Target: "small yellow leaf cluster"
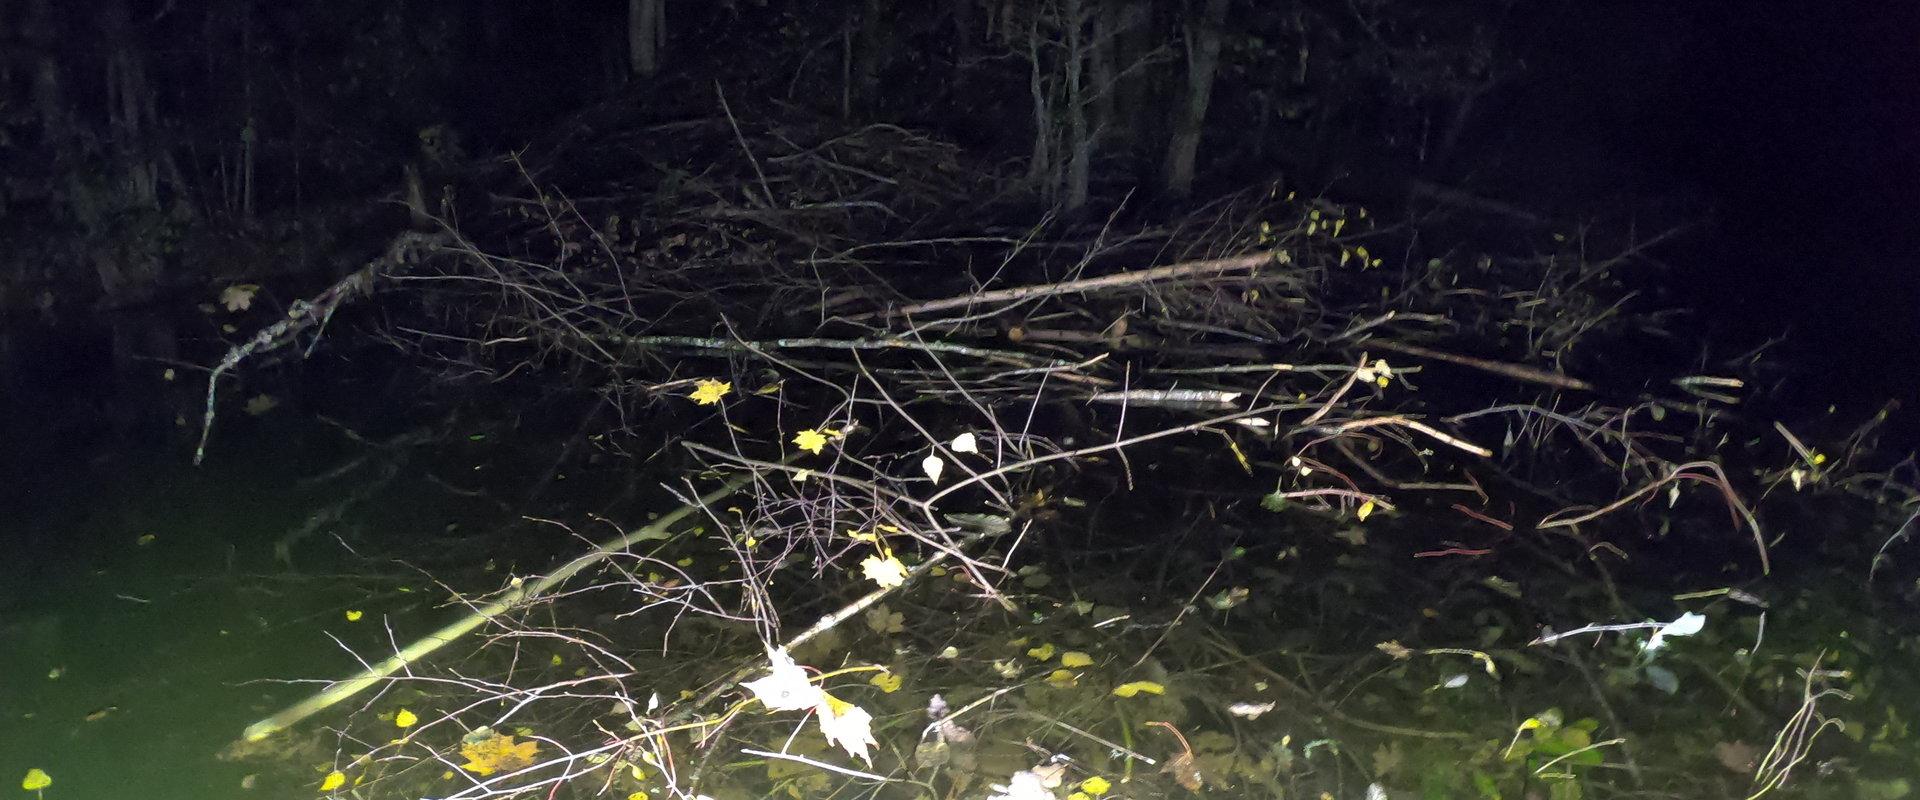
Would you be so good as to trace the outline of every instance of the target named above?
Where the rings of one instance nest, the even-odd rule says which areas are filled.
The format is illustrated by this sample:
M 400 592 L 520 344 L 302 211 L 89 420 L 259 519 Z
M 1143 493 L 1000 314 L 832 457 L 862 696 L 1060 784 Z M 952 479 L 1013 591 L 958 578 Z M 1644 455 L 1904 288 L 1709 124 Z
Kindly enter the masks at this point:
M 1382 388 L 1389 387 L 1394 376 L 1392 366 L 1384 359 L 1376 359 L 1373 364 L 1356 370 L 1356 380 L 1373 383 Z

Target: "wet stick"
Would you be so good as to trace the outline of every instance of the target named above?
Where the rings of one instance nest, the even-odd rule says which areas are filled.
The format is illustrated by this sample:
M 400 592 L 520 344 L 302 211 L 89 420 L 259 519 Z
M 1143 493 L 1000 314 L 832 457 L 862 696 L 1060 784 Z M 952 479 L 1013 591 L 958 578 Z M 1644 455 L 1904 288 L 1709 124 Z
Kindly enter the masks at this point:
M 698 502 L 683 505 L 647 525 L 601 544 L 550 573 L 535 580 L 517 583 L 502 595 L 476 607 L 466 616 L 421 639 L 351 678 L 330 685 L 325 689 L 247 727 L 241 737 L 246 742 L 260 741 L 381 682 L 402 669 L 496 617 L 539 597 L 586 568 L 638 542 L 673 538 L 669 529 L 684 518 L 707 505 L 717 502 L 741 488 L 753 477 L 749 474 L 732 478 L 719 488 L 701 497 Z

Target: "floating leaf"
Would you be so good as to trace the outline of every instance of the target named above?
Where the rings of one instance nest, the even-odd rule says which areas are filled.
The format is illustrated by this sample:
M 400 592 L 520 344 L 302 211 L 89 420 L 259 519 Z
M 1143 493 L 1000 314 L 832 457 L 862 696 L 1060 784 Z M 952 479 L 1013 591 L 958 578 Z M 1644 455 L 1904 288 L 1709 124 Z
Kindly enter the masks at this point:
M 869 555 L 861 564 L 864 575 L 883 588 L 892 588 L 904 584 L 907 574 L 907 570 L 897 557 L 890 555 L 883 557 L 876 555 Z
M 871 766 L 871 758 L 867 747 L 877 744 L 871 732 L 871 715 L 862 708 L 822 693 L 824 700 L 817 709 L 820 729 L 829 745 L 838 744 L 852 756 L 861 760 Z
M 1030 649 L 1025 652 L 1030 657 L 1040 661 L 1047 661 L 1052 659 L 1056 651 L 1054 644 L 1046 643 Z
M 337 769 L 328 773 L 320 784 L 319 790 L 323 792 L 330 792 L 340 788 L 346 783 L 346 775 Z
M 254 284 L 236 284 L 224 288 L 219 297 L 219 302 L 229 312 L 236 312 L 248 310 L 255 295 L 261 287 Z
M 1056 669 L 1050 673 L 1045 682 L 1055 688 L 1064 689 L 1076 687 L 1079 679 L 1076 673 L 1066 669 Z
M 904 632 L 904 615 L 900 612 L 892 610 L 883 605 L 866 612 L 865 618 L 868 628 L 876 633 L 887 634 Z
M 1645 674 L 1648 681 L 1653 687 L 1666 694 L 1673 695 L 1680 689 L 1679 680 L 1676 674 L 1669 670 L 1656 664 L 1650 664 L 1645 667 Z
M 30 768 L 26 773 L 21 784 L 22 788 L 27 791 L 39 791 L 46 788 L 52 784 L 52 780 L 49 774 L 40 768 Z
M 732 391 L 731 383 L 714 379 L 700 379 L 695 384 L 695 389 L 687 396 L 698 405 L 712 405 L 717 403 Z
M 244 411 L 251 416 L 262 416 L 278 406 L 279 401 L 271 395 L 263 394 L 258 394 L 247 401 L 244 406 Z
M 1105 794 L 1111 790 L 1111 783 L 1102 776 L 1093 776 L 1081 781 L 1080 790 L 1091 796 L 1097 797 Z
M 1263 703 L 1239 702 L 1230 704 L 1226 710 L 1233 716 L 1253 720 L 1273 710 L 1277 704 L 1271 701 Z
M 793 444 L 800 449 L 817 455 L 822 453 L 829 438 L 821 431 L 814 429 L 808 429 L 797 432 L 792 440 Z
M 945 464 L 937 455 L 928 455 L 922 460 L 921 465 L 922 470 L 933 482 L 938 483 L 944 470 Z
M 1162 768 L 1163 772 L 1170 775 L 1174 781 L 1190 792 L 1199 793 L 1205 786 L 1204 777 L 1193 752 L 1189 750 L 1181 753 L 1168 760 Z
M 460 768 L 482 776 L 504 771 L 509 772 L 523 769 L 533 764 L 538 752 L 538 741 L 514 742 L 515 736 L 489 733 L 476 737 L 471 735 L 463 742 L 460 753 L 467 760 Z
M 901 687 L 903 679 L 896 672 L 877 673 L 868 680 L 870 684 L 879 688 L 885 693 L 891 694 L 895 692 Z
M 1131 698 L 1143 692 L 1155 695 L 1163 695 L 1166 691 L 1162 684 L 1152 681 L 1135 681 L 1116 686 L 1112 691 L 1113 695 L 1124 698 Z
M 364 616 L 364 612 L 360 610 L 347 610 L 344 614 L 345 619 L 350 622 L 356 622 L 361 620 Z
M 824 702 L 825 693 L 808 680 L 806 672 L 782 649 L 769 649 L 770 672 L 768 676 L 741 684 L 747 689 L 769 710 L 806 710 L 815 708 Z
M 1060 663 L 1065 668 L 1079 668 L 1089 666 L 1094 663 L 1092 658 L 1085 652 L 1077 651 L 1067 651 L 1061 655 Z
M 403 728 L 407 728 L 416 724 L 419 720 L 413 711 L 403 708 L 396 713 L 394 720 L 396 727 Z
M 965 432 L 954 438 L 950 444 L 950 449 L 957 453 L 977 454 L 979 452 L 977 438 L 972 432 Z
M 1208 605 L 1217 610 L 1228 610 L 1243 604 L 1250 596 L 1250 590 L 1246 587 L 1231 587 L 1207 598 Z

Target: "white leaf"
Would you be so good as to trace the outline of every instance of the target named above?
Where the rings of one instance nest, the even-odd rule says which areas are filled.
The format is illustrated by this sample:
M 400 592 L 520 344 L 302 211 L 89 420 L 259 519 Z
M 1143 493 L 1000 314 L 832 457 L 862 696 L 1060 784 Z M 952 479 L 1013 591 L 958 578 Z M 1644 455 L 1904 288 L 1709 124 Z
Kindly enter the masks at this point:
M 1657 650 L 1665 645 L 1665 638 L 1669 636 L 1686 636 L 1696 634 L 1703 630 L 1706 618 L 1702 615 L 1694 612 L 1685 612 L 1678 619 L 1660 626 L 1644 645 L 1644 650 L 1649 651 Z
M 1251 720 L 1255 719 L 1275 709 L 1276 703 L 1271 701 L 1262 703 L 1244 702 L 1231 703 L 1227 708 L 1228 713 L 1234 716 Z
M 956 453 L 978 454 L 979 450 L 976 436 L 971 432 L 966 432 L 959 435 L 952 440 L 950 447 Z
M 1055 800 L 1055 794 L 1045 786 L 1045 780 L 1041 775 L 1029 770 L 1023 770 L 1012 774 L 1006 784 L 992 787 L 993 792 L 987 800 Z
M 806 671 L 795 663 L 793 659 L 782 649 L 770 649 L 768 653 L 770 664 L 770 674 L 760 679 L 740 684 L 753 694 L 768 710 L 806 710 L 816 708 L 825 702 L 825 692 L 808 680 Z
M 921 462 L 921 466 L 924 472 L 933 482 L 938 483 L 944 470 L 945 464 L 937 455 L 929 455 Z
M 895 556 L 886 556 L 870 555 L 864 559 L 861 565 L 863 574 L 883 588 L 893 588 L 904 584 L 907 576 L 907 570 L 903 563 Z
M 1694 612 L 1686 612 L 1663 628 L 1665 634 L 1671 636 L 1683 636 L 1697 634 L 1703 630 L 1706 619 L 1704 615 Z
M 823 701 L 817 709 L 820 729 L 829 745 L 838 744 L 852 756 L 861 760 L 871 766 L 871 758 L 867 749 L 876 743 L 871 731 L 871 715 L 860 707 L 823 694 Z

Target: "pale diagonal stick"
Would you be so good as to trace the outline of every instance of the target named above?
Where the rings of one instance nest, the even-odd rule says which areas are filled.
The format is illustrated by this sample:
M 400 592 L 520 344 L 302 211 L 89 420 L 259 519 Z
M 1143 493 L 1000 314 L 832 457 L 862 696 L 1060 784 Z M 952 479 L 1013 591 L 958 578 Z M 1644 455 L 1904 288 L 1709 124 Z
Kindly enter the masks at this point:
M 1285 250 L 1272 250 L 1239 256 L 1183 263 L 1064 282 L 1020 286 L 1002 290 L 973 292 L 965 295 L 921 302 L 894 309 L 889 313 L 908 315 L 990 303 L 1019 300 L 1132 285 L 1174 278 L 1256 269 L 1267 264 L 1291 264 L 1290 255 Z M 873 317 L 879 312 L 848 317 L 855 320 Z
M 719 488 L 701 497 L 698 502 L 681 506 L 648 525 L 600 544 L 592 551 L 576 558 L 545 576 L 514 586 L 498 597 L 473 609 L 468 615 L 426 636 L 352 678 L 332 684 L 312 696 L 248 726 L 241 736 L 244 742 L 260 741 L 374 685 L 492 619 L 542 595 L 582 570 L 638 542 L 671 538 L 669 528 L 699 508 L 717 502 L 741 488 L 751 479 L 751 475 L 742 475 L 731 479 Z

